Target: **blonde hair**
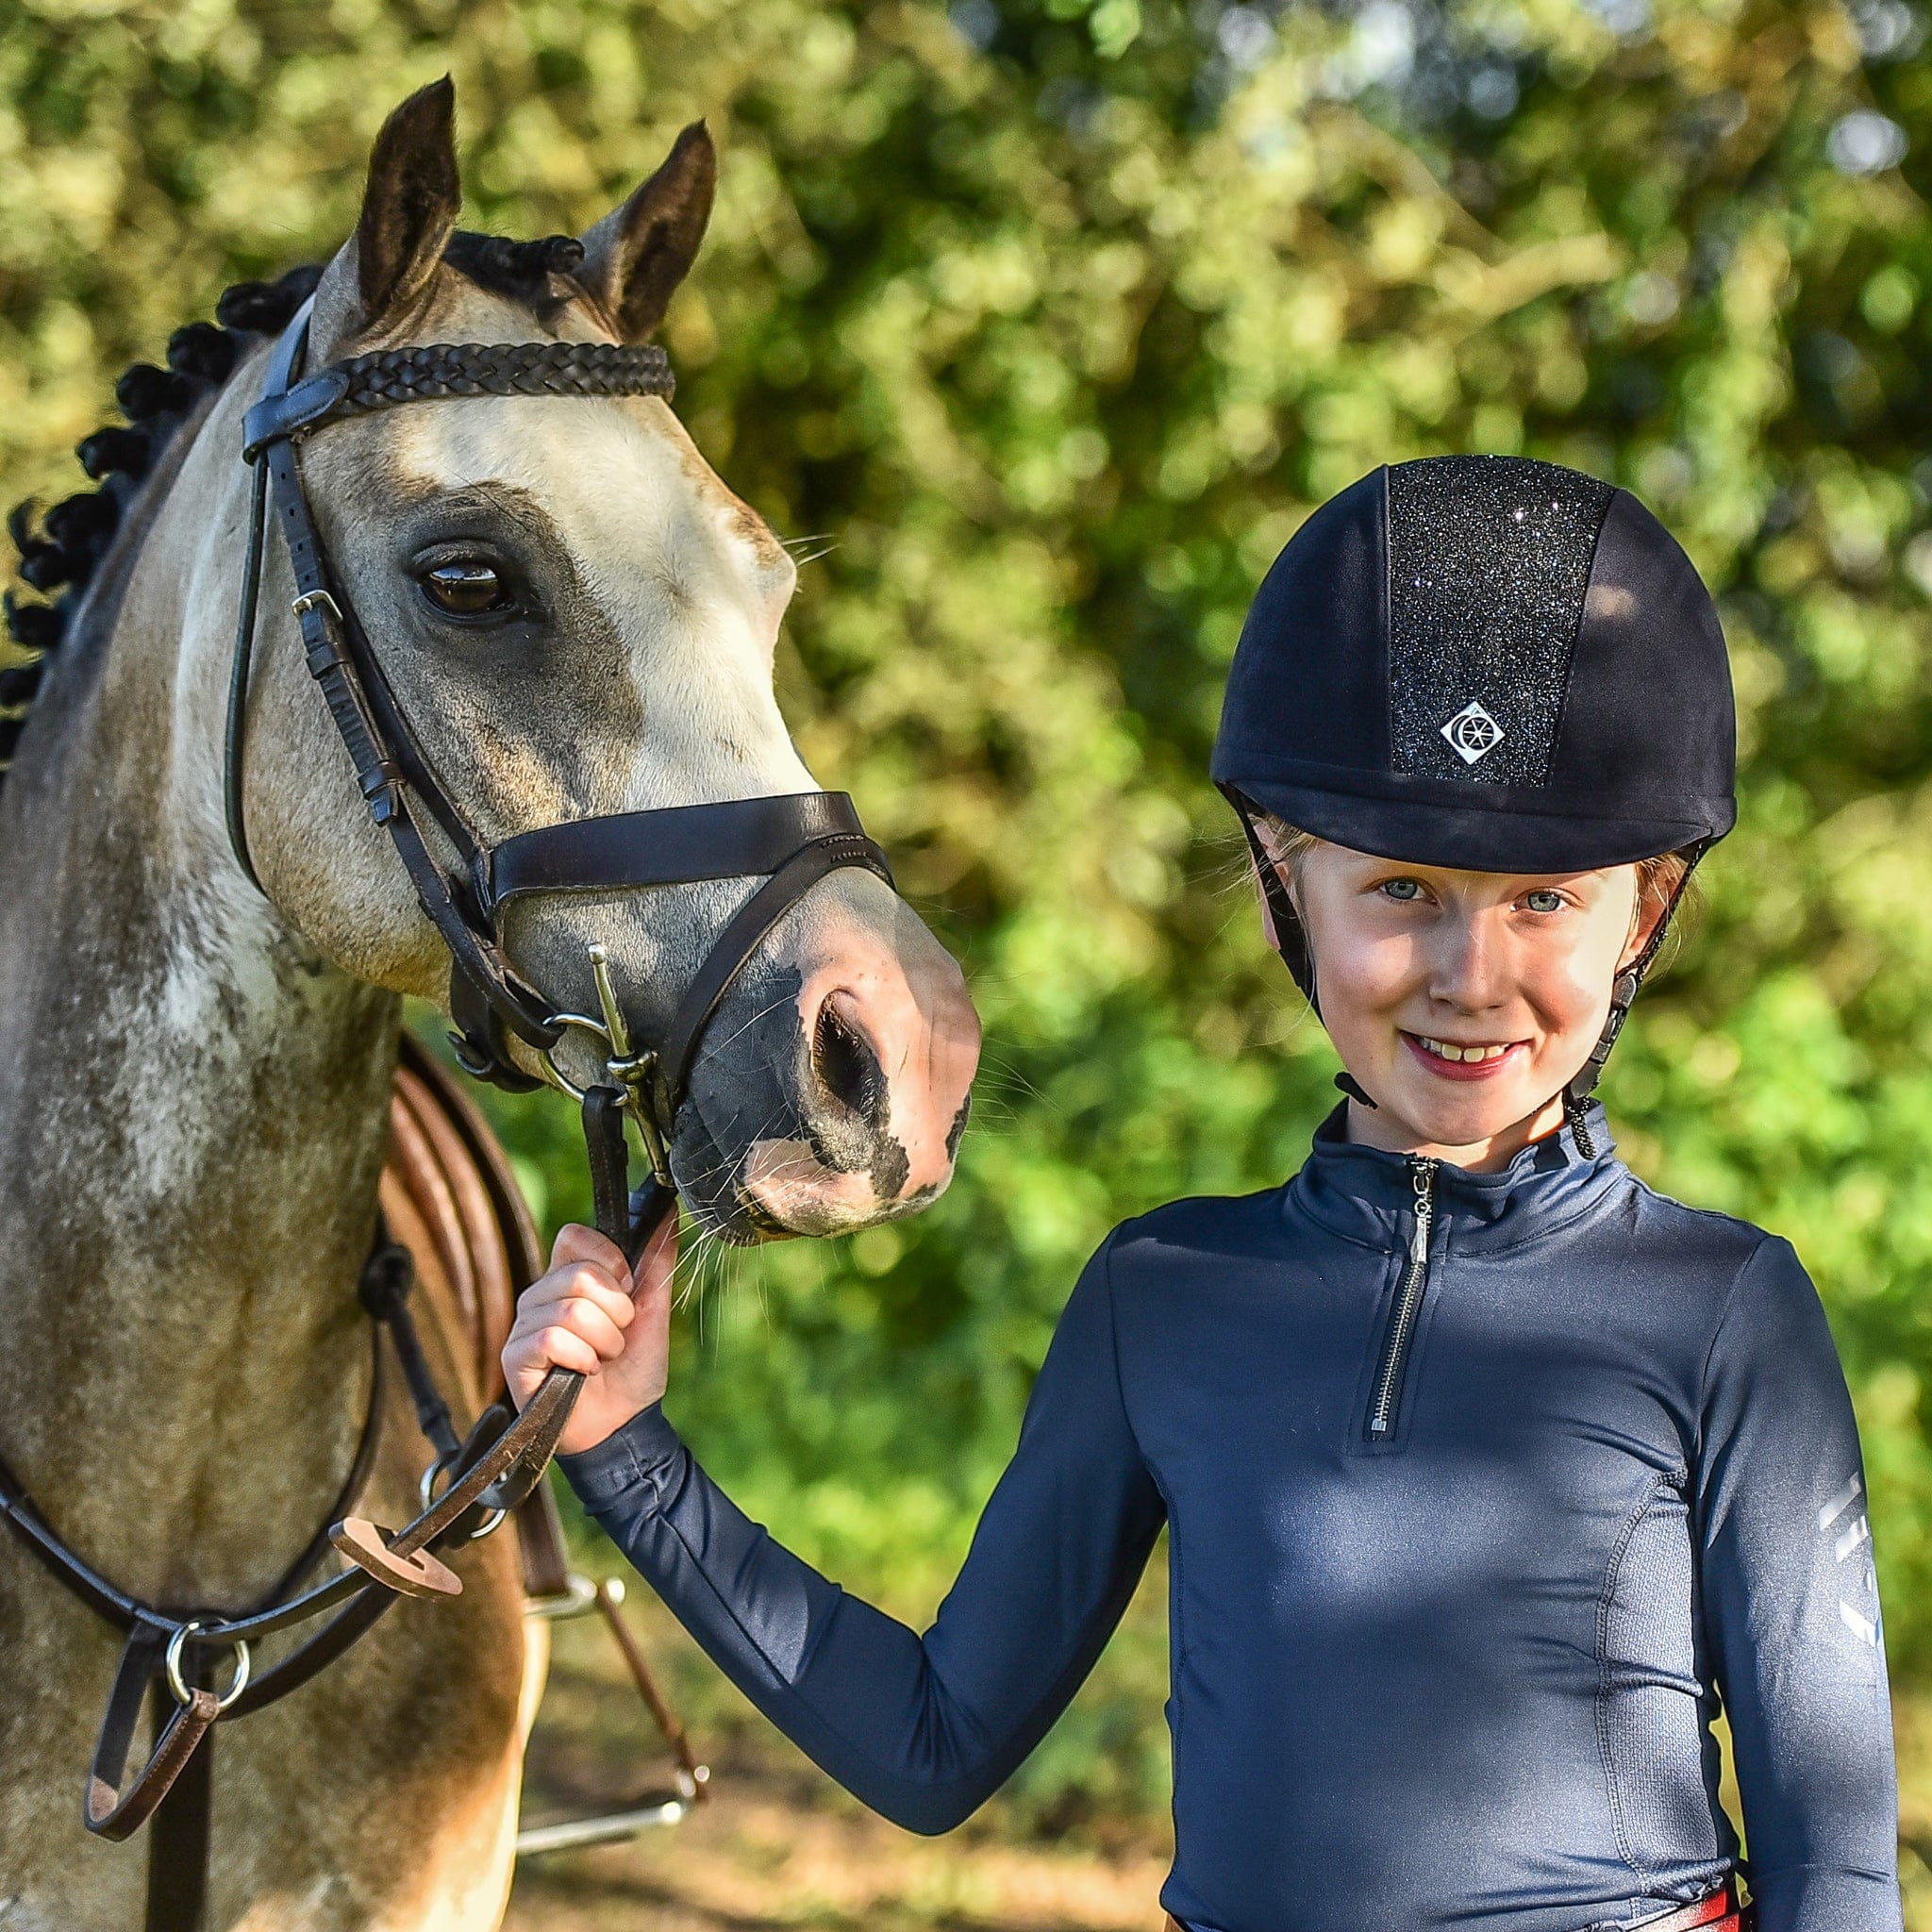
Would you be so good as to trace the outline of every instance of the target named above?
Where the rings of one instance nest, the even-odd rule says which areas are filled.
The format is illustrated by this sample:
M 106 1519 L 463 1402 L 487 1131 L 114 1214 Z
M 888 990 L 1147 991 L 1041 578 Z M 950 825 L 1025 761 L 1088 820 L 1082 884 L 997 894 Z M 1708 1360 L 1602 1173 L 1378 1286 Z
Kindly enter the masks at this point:
M 1686 883 L 1696 857 L 1696 848 L 1681 848 L 1637 861 L 1639 909 L 1663 912 L 1674 906 L 1674 931 L 1686 916 L 1694 915 L 1699 906 L 1695 882 Z M 1256 830 L 1268 855 L 1292 884 L 1298 882 L 1298 867 L 1311 850 L 1327 841 L 1271 815 L 1257 814 L 1255 821 Z

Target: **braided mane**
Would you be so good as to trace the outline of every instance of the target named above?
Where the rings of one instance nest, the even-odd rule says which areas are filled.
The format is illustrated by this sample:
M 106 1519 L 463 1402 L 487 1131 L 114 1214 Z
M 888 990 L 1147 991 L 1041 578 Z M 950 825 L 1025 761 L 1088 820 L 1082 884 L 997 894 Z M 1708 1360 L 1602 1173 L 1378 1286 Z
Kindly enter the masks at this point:
M 175 331 L 167 344 L 167 368 L 138 362 L 120 378 L 114 394 L 128 426 L 105 425 L 75 446 L 80 465 L 100 489 L 69 496 L 39 517 L 33 500 L 16 506 L 6 525 L 20 556 L 18 576 L 42 596 L 25 601 L 10 589 L 0 599 L 8 632 L 30 656 L 27 662 L 0 670 L 0 779 L 10 763 L 50 656 L 64 640 L 89 583 L 109 550 L 122 519 L 152 467 L 185 420 L 225 381 L 258 337 L 279 335 L 321 280 L 321 264 L 294 268 L 274 282 L 246 282 L 230 287 L 216 304 L 216 322 L 194 322 Z M 579 293 L 566 278 L 559 295 L 554 277 L 568 277 L 584 258 L 580 241 L 563 234 L 523 242 L 458 230 L 445 251 L 448 263 L 479 286 L 521 301 L 540 316 Z M 502 372 L 519 391 L 541 387 L 541 369 Z M 662 352 L 612 351 L 617 366 Z M 380 389 L 380 357 L 370 356 L 371 383 Z
M 185 420 L 227 378 L 258 337 L 278 335 L 321 279 L 319 264 L 294 269 L 274 283 L 247 282 L 231 287 L 219 298 L 215 323 L 196 322 L 178 329 L 169 341 L 166 368 L 138 362 L 121 377 L 114 393 L 128 426 L 104 425 L 75 447 L 82 467 L 101 487 L 67 497 L 36 521 L 37 504 L 25 501 L 10 513 L 7 527 L 20 554 L 18 576 L 42 596 L 27 601 L 9 589 L 3 599 L 7 627 L 15 642 L 33 655 L 27 662 L 0 671 L 0 774 L 9 762 L 50 656 L 59 647 L 88 586 L 113 541 L 120 521 L 156 461 Z

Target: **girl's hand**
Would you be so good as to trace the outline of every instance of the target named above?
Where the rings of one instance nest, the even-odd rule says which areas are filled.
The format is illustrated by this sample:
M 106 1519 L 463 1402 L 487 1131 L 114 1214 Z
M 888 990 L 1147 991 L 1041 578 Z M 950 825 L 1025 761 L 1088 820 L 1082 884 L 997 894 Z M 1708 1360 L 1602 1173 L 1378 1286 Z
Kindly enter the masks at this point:
M 676 1251 L 676 1217 L 674 1212 L 647 1245 L 632 1274 L 616 1245 L 591 1228 L 569 1224 L 557 1236 L 549 1272 L 524 1292 L 501 1357 L 511 1399 L 520 1411 L 554 1365 L 578 1371 L 588 1377 L 558 1445 L 559 1453 L 577 1453 L 592 1447 L 663 1395 L 667 1384 L 670 1287 Z

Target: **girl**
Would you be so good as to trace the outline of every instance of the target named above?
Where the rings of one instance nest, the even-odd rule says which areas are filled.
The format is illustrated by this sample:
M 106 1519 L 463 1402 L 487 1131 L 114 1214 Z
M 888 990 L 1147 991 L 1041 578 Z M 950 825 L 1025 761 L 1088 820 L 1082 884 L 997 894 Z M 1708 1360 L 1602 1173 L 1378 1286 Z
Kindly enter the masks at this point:
M 665 1420 L 669 1244 L 627 1274 L 616 1250 L 581 1227 L 559 1236 L 552 1273 L 527 1293 L 503 1361 L 520 1402 L 555 1362 L 590 1374 L 562 1464 L 591 1511 L 746 1694 L 830 1774 L 890 1818 L 929 1833 L 958 1824 L 1014 1770 L 1065 1707 L 1122 1614 L 1163 1520 L 1171 1526 L 1175 1858 L 1162 1902 L 1186 1932 L 1387 1932 L 1423 1926 L 1530 1932 L 1738 1926 L 1737 1876 L 1747 1874 L 1758 1932 L 1884 1932 L 1900 1924 L 1889 1707 L 1857 1428 L 1821 1306 L 1790 1246 L 1755 1227 L 1657 1197 L 1620 1163 L 1591 1091 L 1697 858 L 1733 824 L 1734 717 L 1724 645 L 1712 603 L 1682 550 L 1629 494 L 1540 461 L 1439 458 L 1376 472 L 1322 508 L 1290 542 L 1257 594 L 1232 670 L 1213 771 L 1251 837 L 1272 936 L 1334 1038 L 1346 1095 L 1287 1185 L 1248 1198 L 1182 1200 L 1117 1228 L 1077 1283 L 1039 1378 L 1017 1449 L 935 1624 L 923 1639 L 822 1578 L 732 1507 Z M 1727 1713 L 1750 1843 L 1748 1867 L 1718 1800 L 1717 1711 Z

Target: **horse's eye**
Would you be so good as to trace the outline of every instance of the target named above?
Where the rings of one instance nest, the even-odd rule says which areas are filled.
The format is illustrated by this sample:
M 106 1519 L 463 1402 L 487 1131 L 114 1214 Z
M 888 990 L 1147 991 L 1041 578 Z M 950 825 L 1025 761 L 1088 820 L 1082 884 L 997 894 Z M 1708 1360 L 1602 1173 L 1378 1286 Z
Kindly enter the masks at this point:
M 423 574 L 419 579 L 431 602 L 446 613 L 460 616 L 481 615 L 507 607 L 510 600 L 500 574 L 489 564 L 476 559 L 458 559 L 438 563 Z

